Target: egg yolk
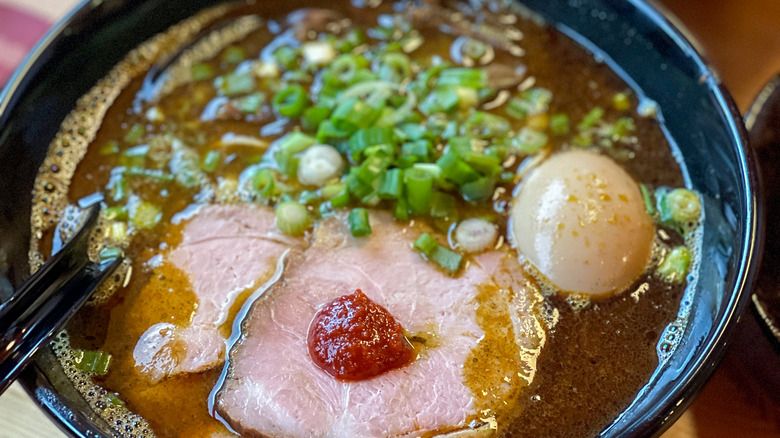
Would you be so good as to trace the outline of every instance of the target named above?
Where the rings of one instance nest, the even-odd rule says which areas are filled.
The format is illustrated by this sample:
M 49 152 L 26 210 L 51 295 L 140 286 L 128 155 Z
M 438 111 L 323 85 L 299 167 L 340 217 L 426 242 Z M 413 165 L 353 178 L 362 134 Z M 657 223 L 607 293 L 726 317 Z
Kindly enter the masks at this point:
M 514 199 L 509 222 L 512 240 L 517 250 L 551 282 L 562 291 L 602 296 L 620 291 L 638 278 L 646 268 L 651 254 L 655 231 L 653 223 L 646 211 L 638 185 L 626 171 L 608 157 L 580 149 L 556 154 L 534 169 L 521 184 Z

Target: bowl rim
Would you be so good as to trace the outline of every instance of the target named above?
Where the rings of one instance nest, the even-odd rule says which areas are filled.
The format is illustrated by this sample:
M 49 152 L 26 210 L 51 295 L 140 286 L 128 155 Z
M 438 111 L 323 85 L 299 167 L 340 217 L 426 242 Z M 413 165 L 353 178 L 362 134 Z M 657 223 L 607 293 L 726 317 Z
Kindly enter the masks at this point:
M 690 52 L 692 60 L 704 72 L 708 73 L 709 91 L 716 99 L 718 108 L 725 113 L 728 131 L 737 141 L 737 155 L 740 159 L 739 169 L 746 196 L 747 214 L 738 270 L 735 274 L 728 301 L 721 304 L 721 311 L 714 320 L 702 354 L 697 355 L 679 385 L 661 403 L 641 417 L 640 428 L 629 431 L 626 436 L 647 435 L 658 436 L 681 415 L 711 377 L 725 353 L 728 342 L 741 315 L 747 306 L 751 290 L 755 283 L 763 247 L 764 209 L 759 194 L 760 188 L 755 151 L 748 146 L 748 134 L 739 109 L 714 68 L 700 50 L 701 44 L 678 18 L 656 0 L 627 0 L 633 7 L 651 21 L 654 26 L 673 39 L 678 46 Z M 12 75 L 0 93 L 0 127 L 5 126 L 8 118 L 29 84 L 25 80 L 30 72 L 47 64 L 45 54 L 57 40 L 68 34 L 71 24 L 89 19 L 94 0 L 81 0 L 41 38 Z M 37 363 L 27 367 L 18 380 L 34 401 L 63 432 L 75 437 L 94 436 L 95 431 L 83 431 L 74 426 L 74 421 L 88 426 L 91 422 L 82 412 L 63 412 L 56 409 L 36 393 L 41 389 L 55 391 Z M 618 423 L 619 418 L 604 430 L 606 431 Z

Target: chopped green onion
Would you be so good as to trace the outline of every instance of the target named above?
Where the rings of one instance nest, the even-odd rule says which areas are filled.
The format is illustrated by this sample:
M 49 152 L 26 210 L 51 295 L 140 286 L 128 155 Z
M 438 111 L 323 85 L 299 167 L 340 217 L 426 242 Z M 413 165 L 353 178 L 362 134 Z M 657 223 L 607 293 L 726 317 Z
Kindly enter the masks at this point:
M 300 84 L 291 84 L 279 91 L 274 97 L 272 103 L 274 109 L 281 115 L 285 117 L 296 117 L 302 114 L 308 102 L 306 91 Z
M 191 75 L 192 79 L 196 81 L 205 80 L 212 78 L 214 74 L 214 68 L 210 64 L 203 62 L 199 62 L 201 63 L 196 63 L 191 66 Z
M 113 207 L 109 207 L 104 210 L 104 213 L 107 220 L 128 220 L 128 212 L 125 206 L 114 206 Z
M 330 204 L 335 208 L 339 208 L 344 207 L 348 205 L 350 200 L 350 193 L 346 184 L 341 191 L 330 199 Z
M 353 132 L 349 130 L 338 129 L 330 120 L 324 120 L 319 126 L 316 135 L 317 142 L 325 144 L 336 144 L 338 140 L 342 140 L 348 138 Z
M 380 79 L 396 83 L 400 83 L 411 74 L 410 60 L 407 56 L 401 53 L 387 53 L 382 56 L 378 74 Z
M 392 158 L 382 154 L 377 154 L 368 157 L 358 168 L 358 178 L 366 184 L 373 185 L 378 179 L 392 163 L 393 159 Z
M 216 78 L 213 86 L 223 95 L 228 96 L 234 96 L 242 94 L 247 94 L 255 90 L 256 84 L 254 77 L 251 72 L 237 73 L 233 72 Z
M 377 191 L 373 191 L 359 201 L 365 205 L 374 207 L 378 205 L 381 201 L 381 198 L 379 198 Z
M 294 131 L 279 139 L 274 146 L 279 149 L 275 155 L 275 161 L 280 172 L 292 178 L 296 177 L 300 159 L 296 154 L 300 153 L 316 143 L 314 138 L 298 131 Z
M 464 184 L 459 187 L 465 200 L 473 202 L 485 201 L 492 197 L 495 187 L 495 181 L 491 178 L 483 177 L 476 180 Z
M 108 353 L 100 351 L 94 351 L 74 350 L 74 367 L 83 372 L 96 375 L 106 375 L 112 360 L 112 355 Z
M 259 196 L 267 199 L 274 195 L 276 188 L 276 182 L 273 173 L 270 169 L 259 169 L 253 174 L 251 181 L 251 189 Z
M 129 130 L 124 137 L 124 141 L 129 144 L 137 144 L 142 138 L 146 133 L 144 125 L 139 123 L 135 123 Z
M 610 129 L 610 135 L 617 137 L 621 139 L 627 136 L 631 132 L 635 130 L 635 124 L 633 119 L 629 117 L 622 117 L 613 124 Z
M 419 250 L 425 255 L 430 257 L 433 253 L 437 246 L 439 246 L 438 242 L 428 233 L 423 233 L 414 243 L 414 247 Z
M 357 98 L 343 100 L 336 108 L 331 116 L 331 120 L 335 127 L 339 129 L 353 131 L 360 128 L 366 128 L 372 125 L 380 115 L 380 111 Z
M 462 109 L 467 109 L 475 107 L 479 102 L 479 97 L 478 92 L 476 89 L 465 87 L 456 87 L 455 90 L 458 95 L 459 99 L 459 107 Z
M 430 90 L 433 78 L 437 78 L 441 71 L 449 67 L 449 64 L 441 63 L 430 68 L 418 74 L 416 79 L 410 86 L 413 91 L 419 95 L 423 94 Z
M 277 49 L 273 54 L 274 58 L 278 61 L 280 65 L 286 69 L 295 69 L 298 65 L 298 51 L 292 47 L 286 46 L 282 46 Z
M 487 85 L 487 73 L 485 69 L 479 68 L 449 68 L 441 71 L 437 81 L 437 86 L 443 86 L 447 85 L 468 87 L 478 89 L 485 88 Z
M 435 218 L 448 219 L 453 219 L 455 214 L 455 206 L 456 200 L 452 195 L 434 190 L 431 202 L 430 215 Z
M 432 133 L 419 123 L 405 123 L 399 126 L 398 125 L 398 130 L 406 137 L 405 139 L 414 141 L 419 140 L 426 138 L 429 139 L 433 137 Z
M 588 147 L 592 145 L 594 140 L 592 132 L 580 132 L 572 139 L 573 143 L 577 146 L 582 147 Z
M 204 157 L 201 163 L 202 170 L 208 173 L 212 173 L 215 172 L 221 161 L 221 154 L 217 151 L 211 149 Z
M 478 179 L 481 176 L 476 172 L 466 163 L 462 160 L 454 153 L 450 152 L 443 155 L 436 163 L 441 168 L 443 177 L 459 185 Z
M 301 120 L 302 127 L 305 131 L 312 132 L 317 131 L 317 130 L 322 122 L 329 118 L 330 114 L 330 109 L 323 106 L 312 106 L 304 110 Z
M 433 180 L 440 180 L 442 176 L 442 172 L 441 168 L 434 163 L 417 163 L 412 166 L 412 168 L 430 175 Z
M 552 134 L 557 136 L 564 135 L 568 133 L 570 129 L 570 121 L 568 115 L 561 113 L 551 115 L 549 124 Z
M 380 155 L 391 158 L 395 156 L 396 149 L 393 145 L 387 144 L 380 144 L 378 145 L 371 146 L 365 149 L 364 154 L 367 158 L 375 155 Z
M 658 208 L 661 220 L 666 223 L 670 223 L 681 227 L 685 227 L 689 224 L 699 220 L 701 213 L 701 204 L 698 196 L 695 192 L 682 188 L 677 188 L 663 194 L 660 198 L 658 204 Z
M 374 191 L 374 187 L 359 178 L 360 168 L 353 165 L 350 169 L 346 179 L 346 182 L 350 193 L 360 200 L 368 196 Z
M 612 104 L 615 109 L 619 111 L 625 111 L 631 108 L 631 103 L 630 99 L 626 93 L 620 92 L 614 95 L 612 99 Z
M 276 155 L 276 159 L 277 167 L 280 172 L 288 177 L 293 178 L 297 178 L 297 174 L 298 168 L 300 164 L 300 156 L 292 154 L 280 153 Z
M 162 218 L 162 213 L 159 207 L 148 202 L 141 202 L 130 211 L 130 219 L 138 229 L 150 229 L 157 225 Z
M 671 250 L 667 255 L 662 263 L 655 272 L 662 277 L 665 281 L 673 283 L 680 283 L 684 280 L 690 266 L 691 258 L 690 251 L 684 246 L 678 246 Z
M 323 186 L 320 190 L 321 195 L 325 200 L 329 200 L 339 195 L 346 190 L 346 184 L 342 183 L 336 183 Z
M 368 211 L 364 208 L 355 208 L 350 211 L 348 218 L 351 234 L 355 237 L 364 237 L 371 234 L 371 227 L 370 227 Z
M 650 216 L 654 215 L 656 211 L 655 204 L 656 203 L 654 195 L 644 184 L 639 184 L 640 191 L 642 195 L 644 204 L 647 212 Z
M 465 56 L 475 61 L 476 61 L 483 57 L 487 52 L 487 47 L 483 42 L 473 38 L 468 38 L 461 47 L 461 53 Z
M 101 260 L 106 260 L 112 258 L 118 258 L 122 256 L 123 252 L 121 248 L 115 247 L 110 247 L 101 249 L 98 255 Z
M 316 140 L 312 137 L 298 131 L 294 131 L 279 139 L 276 145 L 280 152 L 287 154 L 293 154 L 301 152 L 305 150 L 316 143 Z
M 429 172 L 417 167 L 413 167 L 405 172 L 404 176 L 405 186 L 409 208 L 414 215 L 423 215 L 429 213 L 431 200 L 433 191 L 433 176 Z
M 382 174 L 378 191 L 379 197 L 383 199 L 397 199 L 401 197 L 403 193 L 403 170 L 396 168 L 389 169 Z
M 543 133 L 527 127 L 523 127 L 519 132 L 518 135 L 510 140 L 510 144 L 513 149 L 523 154 L 530 155 L 536 153 L 546 145 L 548 141 L 547 135 Z
M 247 114 L 253 114 L 257 113 L 265 100 L 266 97 L 264 93 L 253 93 L 248 95 L 241 98 L 235 99 L 234 104 L 242 113 Z
M 514 98 L 509 101 L 506 108 L 507 114 L 516 119 L 523 119 L 528 116 L 547 112 L 548 108 L 553 96 L 551 91 L 540 87 L 535 87 L 523 92 L 520 98 Z
M 110 392 L 105 396 L 108 398 L 110 404 L 114 405 L 115 406 L 121 406 L 119 407 L 125 406 L 125 404 L 120 398 L 119 400 L 118 394 Z
M 589 112 L 583 119 L 578 126 L 579 131 L 584 131 L 589 129 L 597 124 L 602 118 L 604 114 L 604 110 L 599 107 L 595 107 L 589 111 Z
M 401 154 L 398 161 L 399 167 L 406 168 L 411 167 L 414 163 L 428 161 L 429 154 L 431 150 L 431 141 L 423 139 L 405 143 L 402 145 Z
M 458 105 L 460 97 L 455 88 L 456 87 L 442 87 L 434 89 L 418 106 L 418 108 L 423 114 L 428 115 L 441 112 L 448 112 L 456 108 Z
M 438 245 L 434 250 L 430 258 L 446 271 L 451 274 L 456 274 L 460 268 L 463 257 L 459 254 L 448 249 L 440 245 Z
M 331 76 L 331 78 L 337 81 L 334 85 L 338 86 L 342 86 L 350 84 L 354 81 L 356 74 L 359 69 L 359 58 L 349 54 L 344 54 L 336 58 L 332 63 L 328 72 Z
M 118 142 L 115 140 L 110 140 L 101 147 L 99 151 L 100 155 L 112 155 L 118 153 L 120 150 Z
M 464 122 L 462 128 L 466 131 L 463 135 L 470 135 L 481 138 L 488 138 L 503 137 L 510 131 L 511 127 L 508 120 L 500 116 L 481 111 L 474 111 L 469 118 Z
M 354 49 L 354 48 L 363 44 L 366 42 L 366 37 L 360 29 L 351 29 L 340 41 L 337 46 L 343 52 L 348 52 Z
M 494 175 L 500 173 L 502 169 L 500 163 L 501 159 L 495 155 L 488 154 L 485 146 L 487 143 L 481 140 L 473 139 L 469 137 L 454 137 L 448 140 L 449 147 L 456 152 L 459 157 L 475 170 L 484 175 Z
M 400 197 L 396 203 L 394 213 L 395 218 L 402 221 L 406 221 L 409 220 L 409 213 L 408 202 L 405 197 Z
M 395 141 L 392 128 L 386 127 L 378 127 L 373 127 L 356 130 L 349 140 L 349 146 L 351 155 L 354 160 L 358 161 L 362 158 L 362 154 L 365 149 L 371 146 L 380 145 L 394 145 Z
M 247 56 L 244 49 L 239 46 L 232 45 L 225 48 L 221 56 L 221 61 L 230 64 L 237 64 L 245 60 Z
M 310 220 L 309 213 L 306 207 L 299 203 L 294 201 L 289 201 L 278 204 L 276 208 L 276 224 L 278 229 L 287 235 L 296 236 L 302 235 L 310 226 Z
M 304 205 L 308 205 L 313 203 L 318 200 L 320 200 L 321 196 L 317 191 L 304 190 L 300 194 L 298 198 L 299 203 Z
M 286 82 L 303 83 L 312 82 L 312 76 L 308 73 L 304 71 L 298 70 L 294 70 L 292 71 L 288 71 L 283 74 L 281 79 Z

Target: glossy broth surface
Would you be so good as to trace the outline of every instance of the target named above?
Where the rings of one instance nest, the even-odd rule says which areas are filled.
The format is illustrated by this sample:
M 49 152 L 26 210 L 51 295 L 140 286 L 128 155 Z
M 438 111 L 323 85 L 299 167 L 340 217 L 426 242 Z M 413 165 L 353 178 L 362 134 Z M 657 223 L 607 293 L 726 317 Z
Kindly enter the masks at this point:
M 128 191 L 160 209 L 158 223 L 146 229 L 136 226 L 122 249 L 128 261 L 101 298 L 84 308 L 71 323 L 57 350 L 66 368 L 72 366 L 72 349 L 107 351 L 113 356 L 108 374 L 87 377 L 72 371 L 87 399 L 123 433 L 164 437 L 229 436 L 228 429 L 209 412 L 209 397 L 221 371 L 221 366 L 201 373 L 175 375 L 153 384 L 136 369 L 133 350 L 140 336 L 155 322 L 186 323 L 198 305 L 187 275 L 167 262 L 153 269 L 148 262 L 179 242 L 182 224 L 172 220 L 196 202 L 275 204 L 279 199 L 263 199 L 236 187 L 238 179 L 247 168 L 263 160 L 264 149 L 252 144 L 223 145 L 224 135 L 246 136 L 270 145 L 298 127 L 298 121 L 281 118 L 271 108 L 271 91 L 258 111 L 204 122 L 208 104 L 220 96 L 214 79 L 232 73 L 242 61 L 266 59 L 263 49 L 287 28 L 288 13 L 302 5 L 288 4 L 287 12 L 262 4 L 213 9 L 193 19 L 197 25 L 179 27 L 141 51 L 153 59 L 171 53 L 212 21 L 222 22 L 222 17 L 262 17 L 236 22 L 217 31 L 212 43 L 197 46 L 192 63 L 211 72 L 205 79 L 185 81 L 149 102 L 140 101 L 149 61 L 142 56 L 135 70 L 124 64 L 102 86 L 116 91 L 114 97 L 102 92 L 106 114 L 84 122 L 95 126 L 82 129 L 77 116 L 85 111 L 83 104 L 55 141 L 37 183 L 32 264 L 47 258 L 55 225 L 66 217 L 65 208 L 98 191 L 106 193 L 106 207 L 124 206 L 125 200 L 112 200 L 111 171 L 122 165 L 128 150 L 166 136 L 179 138 L 197 153 L 200 164 L 209 151 L 218 151 L 222 160 L 214 171 L 204 173 L 207 183 L 196 190 L 151 177 L 127 179 Z M 631 402 L 659 364 L 659 337 L 677 316 L 684 285 L 660 281 L 650 269 L 621 294 L 593 301 L 561 293 L 540 278 L 539 286 L 546 296 L 542 317 L 548 325 L 547 341 L 538 360 L 536 378 L 511 402 L 512 420 L 499 429 L 507 436 L 593 436 L 612 422 Z M 492 62 L 527 68 L 522 81 L 512 92 L 541 87 L 553 93 L 547 114 L 565 114 L 572 124 L 569 133 L 555 135 L 545 126 L 550 138 L 542 151 L 514 157 L 505 170 L 514 175 L 496 185 L 495 195 L 488 202 L 472 203 L 456 197 L 456 209 L 491 217 L 504 235 L 513 186 L 521 179 L 523 163 L 533 165 L 533 158 L 575 147 L 590 148 L 613 158 L 639 182 L 649 187 L 683 187 L 682 173 L 655 119 L 638 114 L 637 90 L 631 90 L 614 72 L 561 33 L 509 9 L 487 21 L 523 33 L 516 43 L 524 52 L 521 57 L 496 48 Z M 406 55 L 426 66 L 435 55 L 456 66 L 451 54 L 459 34 L 435 17 L 416 29 L 424 45 Z M 622 137 L 597 134 L 585 145 L 576 127 L 597 107 L 605 110 L 600 123 L 608 129 L 627 116 L 634 127 Z M 378 17 L 401 7 L 385 4 L 377 8 L 327 4 L 349 20 L 348 28 L 376 29 Z M 445 237 L 457 218 L 419 217 Z M 513 130 L 544 121 L 512 118 L 501 105 L 491 113 L 508 119 Z M 238 309 L 251 292 L 251 288 L 240 295 L 220 330 L 227 337 Z M 666 227 L 659 227 L 662 245 L 682 245 L 684 239 Z M 72 139 L 85 137 L 83 157 L 57 153 L 82 144 Z M 320 199 L 310 204 L 315 216 L 328 201 Z M 113 222 L 105 218 L 98 235 L 110 233 Z M 95 251 L 110 245 L 110 239 L 97 237 Z M 616 94 L 628 98 L 627 109 L 615 103 Z M 294 194 L 305 190 L 293 179 L 288 180 Z M 163 119 L 150 121 L 150 110 L 164 114 Z M 132 138 L 132 130 L 144 130 L 139 139 Z M 501 318 L 485 311 L 478 318 Z M 376 208 L 393 208 L 385 200 Z M 479 354 L 494 355 L 487 347 Z M 314 79 L 302 80 L 308 88 Z M 240 52 L 238 63 L 230 58 Z M 75 176 L 67 179 L 69 167 Z

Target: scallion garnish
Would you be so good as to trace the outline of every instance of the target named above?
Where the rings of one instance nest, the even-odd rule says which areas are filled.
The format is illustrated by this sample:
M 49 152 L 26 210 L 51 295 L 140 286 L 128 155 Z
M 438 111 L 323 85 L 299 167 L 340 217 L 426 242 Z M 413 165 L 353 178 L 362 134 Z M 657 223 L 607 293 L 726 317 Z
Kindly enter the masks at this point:
M 112 360 L 112 355 L 108 353 L 100 351 L 96 351 L 74 350 L 74 356 L 73 363 L 77 369 L 83 372 L 96 375 L 106 375 Z
M 476 89 L 480 89 L 487 86 L 487 71 L 481 68 L 448 68 L 441 71 L 436 82 L 437 86 L 445 86 L 447 85 L 468 87 Z
M 309 227 L 311 223 L 309 213 L 306 207 L 295 201 L 280 202 L 276 207 L 276 224 L 278 229 L 287 235 L 296 236 L 302 235 Z
M 403 170 L 398 168 L 389 169 L 382 174 L 378 190 L 378 197 L 385 199 L 397 199 L 401 197 L 403 193 Z
M 418 215 L 428 214 L 430 210 L 430 206 L 433 190 L 433 176 L 428 172 L 417 167 L 413 167 L 405 172 L 404 177 L 405 186 L 409 208 L 413 214 Z
M 275 110 L 281 115 L 285 117 L 296 117 L 302 114 L 307 104 L 308 100 L 305 89 L 299 84 L 291 84 L 279 91 L 274 97 L 272 103 Z
M 424 255 L 437 264 L 450 274 L 456 274 L 460 268 L 462 261 L 462 255 L 452 251 L 441 245 L 431 236 L 427 233 L 423 233 L 414 243 L 414 247 L 422 252 Z
M 690 266 L 691 258 L 691 252 L 684 246 L 678 246 L 671 250 L 666 256 L 660 266 L 656 269 L 656 274 L 660 276 L 666 281 L 672 283 L 679 283 L 685 280 L 686 275 Z
M 434 250 L 430 258 L 446 271 L 451 274 L 455 274 L 459 271 L 463 256 L 440 245 L 434 249 Z
M 371 234 L 371 230 L 368 211 L 364 208 L 355 208 L 350 211 L 348 218 L 351 234 L 355 237 L 364 237 Z
M 414 247 L 422 252 L 427 256 L 430 256 L 438 245 L 438 242 L 431 236 L 427 233 L 423 233 L 414 243 Z
M 201 165 L 202 170 L 208 173 L 212 173 L 215 172 L 221 161 L 221 154 L 215 150 L 211 150 L 204 156 L 202 160 Z

